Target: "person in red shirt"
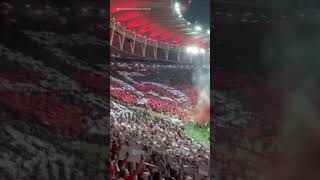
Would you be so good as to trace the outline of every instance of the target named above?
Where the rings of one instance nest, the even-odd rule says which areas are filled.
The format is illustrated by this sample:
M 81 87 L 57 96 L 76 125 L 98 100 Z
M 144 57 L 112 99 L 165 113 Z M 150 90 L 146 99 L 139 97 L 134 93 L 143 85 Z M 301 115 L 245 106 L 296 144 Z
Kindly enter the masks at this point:
M 110 180 L 114 180 L 115 178 L 115 165 L 117 162 L 117 155 L 113 155 L 110 151 L 110 166 L 109 170 L 110 172 L 109 177 L 110 175 Z

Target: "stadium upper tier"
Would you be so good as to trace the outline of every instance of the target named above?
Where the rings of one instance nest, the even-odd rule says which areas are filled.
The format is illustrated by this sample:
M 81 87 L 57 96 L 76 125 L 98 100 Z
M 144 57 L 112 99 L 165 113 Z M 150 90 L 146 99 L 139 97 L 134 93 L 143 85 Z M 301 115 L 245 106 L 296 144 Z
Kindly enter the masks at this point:
M 129 31 L 151 43 L 173 47 L 196 46 L 200 48 L 207 49 L 210 47 L 210 36 L 207 32 L 195 30 L 194 26 L 186 21 L 177 11 L 179 11 L 179 4 L 174 0 L 125 0 L 111 0 L 110 14 L 110 18 L 119 25 L 128 31 Z

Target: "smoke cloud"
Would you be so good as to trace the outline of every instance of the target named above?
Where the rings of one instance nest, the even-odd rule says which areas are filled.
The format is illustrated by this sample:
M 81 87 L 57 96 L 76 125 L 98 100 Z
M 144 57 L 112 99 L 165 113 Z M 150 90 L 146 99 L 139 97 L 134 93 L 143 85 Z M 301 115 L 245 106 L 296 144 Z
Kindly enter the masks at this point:
M 283 101 L 283 119 L 279 119 L 279 123 L 282 122 L 280 130 L 279 144 L 277 148 L 289 163 L 288 168 L 291 174 L 296 175 L 302 171 L 306 170 L 306 163 L 308 165 L 307 156 L 314 156 L 309 151 L 314 145 L 314 139 L 320 143 L 319 129 L 320 125 L 319 118 L 320 86 L 319 82 L 320 78 L 319 72 L 320 62 L 320 54 L 319 50 L 320 44 L 320 32 L 317 24 L 313 24 L 311 20 L 307 18 L 302 21 L 297 19 L 274 26 L 272 33 L 265 39 L 264 60 L 265 67 L 269 70 L 270 82 L 266 82 L 271 85 L 278 84 L 284 85 L 286 90 L 282 98 L 278 101 Z M 275 93 L 277 93 L 277 87 L 273 87 Z M 308 170 L 308 173 L 304 172 L 303 174 L 313 174 Z M 304 179 L 310 179 L 305 176 Z M 319 161 L 317 166 L 320 167 Z M 312 169 L 309 165 L 308 169 Z M 291 167 L 293 165 L 298 167 Z
M 198 90 L 198 102 L 196 108 L 196 112 L 192 117 L 196 123 L 197 122 L 200 125 L 207 123 L 209 124 L 210 120 L 210 71 L 206 69 L 199 68 L 193 75 L 193 82 L 194 86 L 196 86 Z

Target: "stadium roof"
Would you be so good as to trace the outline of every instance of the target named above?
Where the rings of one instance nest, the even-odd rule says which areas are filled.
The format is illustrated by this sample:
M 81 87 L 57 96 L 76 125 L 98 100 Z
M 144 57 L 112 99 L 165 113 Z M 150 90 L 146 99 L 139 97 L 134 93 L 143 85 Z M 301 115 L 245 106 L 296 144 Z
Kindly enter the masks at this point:
M 195 26 L 189 23 L 182 17 L 177 13 L 177 6 L 175 0 L 111 0 L 110 7 L 111 11 L 110 17 L 123 26 L 131 31 L 144 36 L 158 42 L 166 43 L 179 46 L 195 45 L 204 48 L 210 48 L 210 36 L 207 31 L 196 29 Z

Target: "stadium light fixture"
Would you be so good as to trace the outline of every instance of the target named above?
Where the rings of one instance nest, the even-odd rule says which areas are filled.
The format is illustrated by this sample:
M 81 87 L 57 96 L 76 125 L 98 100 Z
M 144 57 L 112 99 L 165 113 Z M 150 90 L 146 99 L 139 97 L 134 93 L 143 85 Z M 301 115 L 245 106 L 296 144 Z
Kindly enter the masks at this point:
M 194 54 L 194 55 L 198 54 L 200 50 L 199 49 L 199 48 L 194 46 L 190 46 L 186 48 L 186 52 L 190 54 Z
M 180 5 L 177 1 L 175 4 L 175 8 L 180 8 Z
M 201 31 L 203 29 L 199 26 L 195 26 L 195 30 L 197 31 Z
M 176 12 L 179 16 L 180 18 L 181 12 L 181 11 L 179 3 L 177 2 L 175 5 L 175 10 Z

